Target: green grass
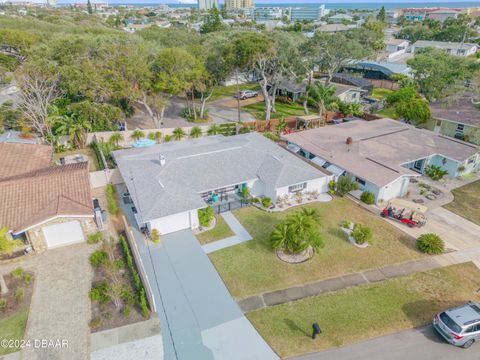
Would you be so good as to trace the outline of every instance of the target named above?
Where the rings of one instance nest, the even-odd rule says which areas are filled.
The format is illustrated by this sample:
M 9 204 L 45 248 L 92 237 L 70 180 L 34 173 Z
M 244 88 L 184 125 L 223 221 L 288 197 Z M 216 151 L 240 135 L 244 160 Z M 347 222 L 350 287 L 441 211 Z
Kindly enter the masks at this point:
M 60 158 L 66 156 L 80 154 L 88 157 L 89 161 L 89 171 L 95 171 L 99 170 L 98 160 L 96 155 L 94 151 L 89 147 L 82 149 L 71 150 L 59 153 L 55 153 L 53 157 L 54 162 L 59 161 Z
M 396 112 L 394 107 L 387 107 L 375 113 L 375 115 L 379 116 L 393 119 L 397 120 L 400 118 Z
M 213 101 L 218 100 L 223 98 L 232 97 L 236 95 L 237 93 L 237 89 L 236 85 L 233 85 L 229 86 L 221 86 L 215 87 L 215 88 L 211 97 L 208 101 Z M 256 83 L 249 83 L 247 84 L 239 84 L 239 89 L 242 90 L 254 90 L 258 91 L 260 90 L 260 86 Z
M 253 207 L 236 210 L 234 214 L 252 236 L 253 240 L 215 252 L 209 255 L 232 295 L 237 298 L 242 298 L 259 293 L 289 287 L 307 282 L 340 276 L 349 273 L 415 259 L 423 256 L 415 247 L 415 240 L 401 231 L 346 198 L 336 198 L 328 203 L 314 203 L 306 206 L 317 208 L 322 218 L 319 230 L 325 242 L 325 247 L 310 260 L 302 264 L 291 265 L 279 260 L 269 244 L 269 236 L 276 225 L 297 209 L 292 209 L 282 212 L 268 213 Z M 373 231 L 372 245 L 364 250 L 352 246 L 338 225 L 344 220 L 367 224 Z
M 312 297 L 255 311 L 246 315 L 268 343 L 282 357 L 323 350 L 424 325 L 430 322 L 435 314 L 444 309 L 465 303 L 469 300 L 480 300 L 480 296 L 476 291 L 480 285 L 480 271 L 472 262 L 393 279 L 380 283 L 360 286 L 339 291 L 334 293 Z M 311 324 L 317 321 L 323 331 L 315 341 L 311 341 Z
M 394 92 L 393 90 L 384 88 L 374 88 L 372 92 L 372 97 L 378 100 L 382 100 Z
M 466 219 L 480 225 L 480 181 L 477 181 L 453 190 L 452 192 L 454 196 L 454 201 L 444 206 L 445 208 Z
M 300 116 L 305 115 L 303 106 L 297 103 L 287 104 L 276 102 L 275 107 L 277 112 L 271 114 L 271 118 L 275 119 L 283 117 Z M 253 104 L 244 106 L 243 109 L 253 115 L 258 120 L 265 119 L 265 106 L 264 102 L 261 102 Z
M 28 317 L 29 308 L 25 306 L 25 308 L 18 311 L 12 315 L 4 319 L 0 320 L 0 339 L 14 340 L 16 339 L 21 340 L 24 338 L 24 334 Z M 3 355 L 20 350 L 20 349 L 0 347 L 0 355 Z
M 213 229 L 204 232 L 197 235 L 197 238 L 202 245 L 208 243 L 226 238 L 235 235 L 234 233 L 225 221 L 222 216 L 218 215 L 216 217 L 216 225 Z

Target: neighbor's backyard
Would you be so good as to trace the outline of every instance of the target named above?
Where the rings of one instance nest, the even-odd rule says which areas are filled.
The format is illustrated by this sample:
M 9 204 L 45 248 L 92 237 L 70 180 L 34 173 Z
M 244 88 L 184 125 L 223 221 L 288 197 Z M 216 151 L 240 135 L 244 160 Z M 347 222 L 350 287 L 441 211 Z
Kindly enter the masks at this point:
M 477 291 L 480 285 L 480 270 L 471 262 L 389 280 L 376 284 L 372 284 L 346 289 L 333 293 L 308 298 L 251 312 L 246 315 L 263 337 L 281 357 L 285 357 L 310 352 L 323 350 L 427 324 L 431 321 L 436 313 L 447 308 L 465 303 L 470 300 L 480 300 L 480 295 Z M 312 322 L 317 322 L 323 331 L 314 342 L 311 338 Z
M 271 116 L 272 119 L 276 119 L 295 116 L 300 116 L 305 115 L 303 106 L 297 103 L 287 104 L 276 102 L 275 106 L 276 110 L 276 113 L 272 113 Z M 254 104 L 248 105 L 243 107 L 243 109 L 253 115 L 256 119 L 260 120 L 265 119 L 265 106 L 264 102 L 259 102 Z
M 383 266 L 388 264 L 408 261 L 424 256 L 415 249 L 415 240 L 391 225 L 346 198 L 336 198 L 328 203 L 314 203 L 305 206 L 316 208 L 321 216 L 320 232 L 325 241 L 325 246 L 310 260 L 301 264 L 291 265 L 279 260 L 269 244 L 269 236 L 275 226 L 289 214 L 299 209 L 298 207 L 284 212 L 268 213 L 253 207 L 236 210 L 234 214 L 252 236 L 254 240 L 215 252 L 209 255 L 211 259 L 233 296 L 239 299 L 256 294 L 292 286 L 308 282 L 340 276 L 349 273 Z M 365 249 L 360 249 L 352 246 L 340 228 L 339 223 L 344 220 L 367 224 L 373 230 L 373 240 L 371 246 Z
M 463 186 L 452 191 L 454 197 L 454 201 L 444 206 L 447 209 L 468 220 L 480 225 L 480 181 L 477 181 L 464 186 Z

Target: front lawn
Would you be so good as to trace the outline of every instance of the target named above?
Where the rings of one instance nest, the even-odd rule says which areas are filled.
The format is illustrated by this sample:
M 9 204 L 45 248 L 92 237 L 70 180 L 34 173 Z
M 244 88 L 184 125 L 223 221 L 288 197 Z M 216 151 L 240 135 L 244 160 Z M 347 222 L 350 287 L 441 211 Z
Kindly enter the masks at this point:
M 301 116 L 305 115 L 303 106 L 297 103 L 287 104 L 276 102 L 275 107 L 277 112 L 271 114 L 271 119 L 276 119 L 284 117 Z M 261 120 L 265 120 L 265 106 L 264 102 L 259 102 L 254 104 L 244 106 L 243 109 L 253 115 L 256 119 Z
M 480 300 L 480 294 L 476 292 L 480 285 L 480 270 L 472 263 L 465 263 L 393 279 L 380 283 L 367 285 L 346 289 L 333 293 L 316 296 L 251 312 L 246 315 L 263 337 L 281 357 L 291 356 L 309 352 L 319 351 L 352 343 L 428 324 L 436 313 L 447 308 L 465 303 L 471 300 Z M 322 332 L 314 342 L 311 338 L 312 322 L 318 322 Z
M 444 206 L 445 208 L 466 219 L 480 225 L 480 181 L 477 181 L 464 186 L 463 186 L 452 191 L 454 197 L 454 201 Z
M 230 86 L 219 86 L 214 88 L 213 93 L 209 100 L 209 101 L 213 101 L 218 100 L 224 98 L 233 97 L 237 95 L 237 89 L 236 85 L 232 85 Z M 239 84 L 239 90 L 253 90 L 258 91 L 261 89 L 260 88 L 259 84 L 255 83 L 248 83 L 246 84 Z
M 276 225 L 297 209 L 292 209 L 282 212 L 268 213 L 253 207 L 235 210 L 234 214 L 252 236 L 253 240 L 215 252 L 209 255 L 233 296 L 240 299 L 255 294 L 288 287 L 308 282 L 340 276 L 348 273 L 416 259 L 422 256 L 415 248 L 415 240 L 377 216 L 365 210 L 350 200 L 343 198 L 336 198 L 328 203 L 314 203 L 305 206 L 317 208 L 321 216 L 320 232 L 325 241 L 325 247 L 310 260 L 304 263 L 292 265 L 280 261 L 270 246 L 269 241 L 270 234 Z M 344 220 L 367 224 L 373 230 L 373 244 L 365 250 L 352 246 L 338 224 Z
M 225 221 L 222 216 L 216 214 L 216 224 L 214 228 L 196 235 L 197 238 L 202 245 L 212 242 L 230 237 L 235 235 L 234 233 Z
M 0 321 L 0 339 L 15 340 L 24 340 L 24 334 L 28 317 L 29 310 L 28 306 L 1 320 Z M 3 355 L 20 350 L 19 348 L 0 347 L 0 356 Z
M 393 107 L 386 107 L 383 109 L 375 113 L 375 115 L 379 116 L 393 119 L 397 120 L 400 118 L 396 112 L 395 107 L 391 106 Z
M 383 88 L 374 88 L 372 92 L 372 97 L 378 100 L 382 100 L 393 93 L 394 93 L 394 90 Z

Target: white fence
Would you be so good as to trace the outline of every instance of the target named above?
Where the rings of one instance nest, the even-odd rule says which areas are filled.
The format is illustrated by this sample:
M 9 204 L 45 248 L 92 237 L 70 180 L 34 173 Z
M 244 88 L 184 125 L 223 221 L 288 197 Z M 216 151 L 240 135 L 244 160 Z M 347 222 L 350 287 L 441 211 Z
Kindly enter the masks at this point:
M 123 136 L 123 140 L 119 142 L 119 146 L 125 147 L 132 146 L 135 141 L 131 137 L 132 133 L 136 130 L 125 130 L 116 132 L 112 131 L 87 133 L 87 145 L 95 141 L 102 142 L 108 142 L 111 136 L 115 133 L 119 133 Z M 173 135 L 174 128 L 162 128 L 158 129 L 141 129 L 147 138 L 150 133 L 161 132 L 163 138 L 167 135 Z M 202 131 L 203 136 L 204 134 L 205 136 L 210 126 L 207 125 L 198 126 Z M 194 126 L 190 126 L 188 127 L 181 127 L 186 134 L 188 135 Z

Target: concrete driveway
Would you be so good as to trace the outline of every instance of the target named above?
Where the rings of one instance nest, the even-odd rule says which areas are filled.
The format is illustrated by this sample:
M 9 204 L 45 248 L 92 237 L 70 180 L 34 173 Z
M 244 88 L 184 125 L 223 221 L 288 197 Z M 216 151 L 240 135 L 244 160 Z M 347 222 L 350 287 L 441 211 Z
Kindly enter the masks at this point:
M 242 360 L 257 359 L 268 360 L 279 359 L 244 315 L 229 293 L 223 282 L 191 230 L 185 230 L 174 233 L 163 235 L 160 244 L 147 244 L 139 232 L 134 230 L 135 235 L 150 285 L 154 294 L 156 308 L 160 317 L 164 342 L 165 359 L 217 359 Z
M 469 349 L 464 349 L 452 346 L 444 341 L 435 331 L 430 325 L 423 328 L 410 330 L 385 336 L 371 340 L 327 351 L 291 358 L 291 360 L 358 360 L 362 359 L 375 360 L 476 360 L 480 359 L 480 344 L 475 344 Z

